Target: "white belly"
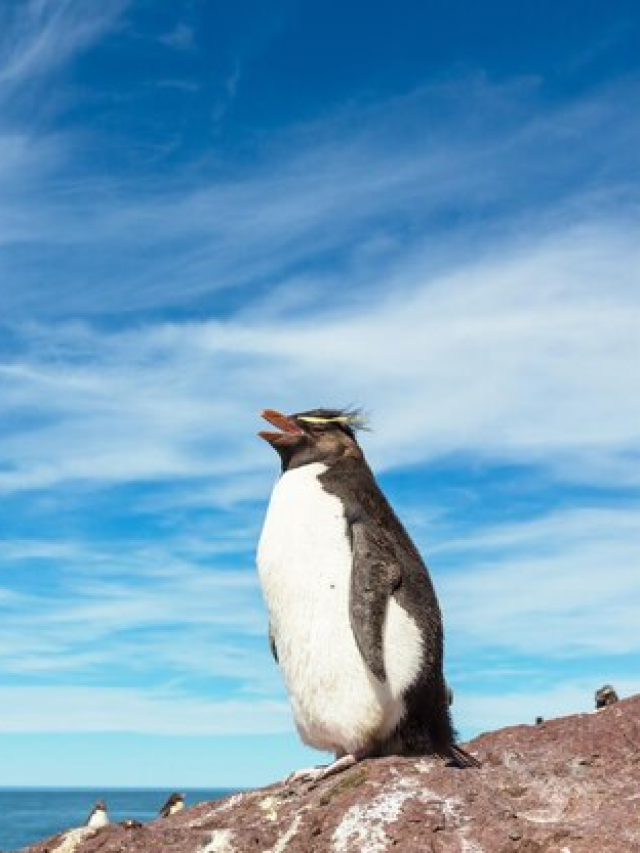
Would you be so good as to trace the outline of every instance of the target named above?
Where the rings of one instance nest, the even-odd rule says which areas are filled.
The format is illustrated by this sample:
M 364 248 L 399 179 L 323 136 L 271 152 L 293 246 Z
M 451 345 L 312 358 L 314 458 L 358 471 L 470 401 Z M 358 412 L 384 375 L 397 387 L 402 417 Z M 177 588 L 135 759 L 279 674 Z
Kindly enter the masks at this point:
M 108 825 L 109 821 L 106 812 L 99 810 L 94 812 L 88 821 L 87 826 L 91 828 L 102 828 Z
M 282 476 L 274 488 L 258 548 L 258 568 L 277 648 L 279 664 L 283 672 L 297 726 L 303 740 L 310 745 L 339 753 L 366 750 L 393 730 L 404 714 L 403 694 L 418 672 L 422 657 L 420 632 L 411 618 L 391 598 L 387 613 L 383 645 L 387 682 L 381 685 L 366 667 L 358 650 L 350 625 L 349 604 L 352 557 L 341 501 L 323 490 L 318 478 L 327 466 L 314 464 L 289 471 Z

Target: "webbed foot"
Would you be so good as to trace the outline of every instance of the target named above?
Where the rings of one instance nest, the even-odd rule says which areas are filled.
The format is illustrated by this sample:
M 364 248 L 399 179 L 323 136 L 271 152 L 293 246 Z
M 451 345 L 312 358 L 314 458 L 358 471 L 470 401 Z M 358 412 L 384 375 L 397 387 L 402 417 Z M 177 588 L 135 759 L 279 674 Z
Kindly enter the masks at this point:
M 355 765 L 362 758 L 352 754 L 345 754 L 328 765 L 312 768 L 301 769 L 294 772 L 287 777 L 286 782 L 288 783 L 302 781 L 318 782 L 343 771 Z

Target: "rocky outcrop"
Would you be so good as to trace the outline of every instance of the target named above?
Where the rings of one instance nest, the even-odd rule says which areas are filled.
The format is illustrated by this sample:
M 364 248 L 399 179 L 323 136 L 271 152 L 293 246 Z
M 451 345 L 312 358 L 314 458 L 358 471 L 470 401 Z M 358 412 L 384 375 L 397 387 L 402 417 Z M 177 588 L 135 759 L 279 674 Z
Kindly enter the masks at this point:
M 640 695 L 596 712 L 552 720 L 536 726 L 518 726 L 483 735 L 466 746 L 482 762 L 482 769 L 458 770 L 437 759 L 388 758 L 369 761 L 318 784 L 282 782 L 260 790 L 239 794 L 223 801 L 202 804 L 162 820 L 133 829 L 112 826 L 99 830 L 76 830 L 28 848 L 31 853 L 243 853 L 429 853 L 633 853 L 640 850 L 640 699 Z

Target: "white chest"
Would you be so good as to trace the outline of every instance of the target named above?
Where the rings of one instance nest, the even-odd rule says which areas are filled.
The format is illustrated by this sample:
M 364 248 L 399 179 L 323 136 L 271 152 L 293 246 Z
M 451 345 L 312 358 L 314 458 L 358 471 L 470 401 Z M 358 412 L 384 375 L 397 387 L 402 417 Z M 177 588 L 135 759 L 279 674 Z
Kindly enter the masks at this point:
M 408 684 L 404 673 L 399 679 L 391 661 L 389 682 L 383 686 L 367 670 L 356 644 L 351 627 L 349 609 L 352 563 L 352 551 L 342 504 L 338 498 L 324 490 L 318 478 L 326 469 L 325 465 L 313 464 L 285 473 L 276 484 L 271 498 L 258 549 L 258 568 L 281 667 L 300 734 L 307 743 L 326 750 L 353 752 L 365 748 L 396 725 L 404 711 L 401 694 Z M 384 643 L 420 645 L 415 624 L 408 625 L 401 609 L 392 601 L 387 617 Z M 411 661 L 409 677 L 415 674 L 417 659 Z
M 268 603 L 279 601 L 286 608 L 289 596 L 298 596 L 307 592 L 322 598 L 327 604 L 337 598 L 327 590 L 336 591 L 341 598 L 347 593 L 351 568 L 351 550 L 341 501 L 323 489 L 318 477 L 326 470 L 326 466 L 318 463 L 302 467 L 283 474 L 274 487 L 258 548 L 258 565 L 260 576 Z
M 93 812 L 86 825 L 91 828 L 101 828 L 107 826 L 109 822 L 107 814 L 103 809 L 98 809 Z

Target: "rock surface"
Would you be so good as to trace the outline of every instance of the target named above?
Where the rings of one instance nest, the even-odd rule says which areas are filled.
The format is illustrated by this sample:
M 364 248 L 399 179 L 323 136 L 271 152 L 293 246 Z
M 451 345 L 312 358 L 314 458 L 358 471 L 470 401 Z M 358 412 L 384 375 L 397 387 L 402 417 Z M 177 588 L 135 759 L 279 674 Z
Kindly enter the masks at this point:
M 459 770 L 433 758 L 390 758 L 371 760 L 314 786 L 301 782 L 279 784 L 212 803 L 205 803 L 139 828 L 126 829 L 117 825 L 98 830 L 73 830 L 26 849 L 31 853 L 234 853 L 446 853 L 633 853 L 640 850 L 640 695 L 594 713 L 556 719 L 537 726 L 517 726 L 481 736 L 466 746 L 484 764 L 480 770 Z

